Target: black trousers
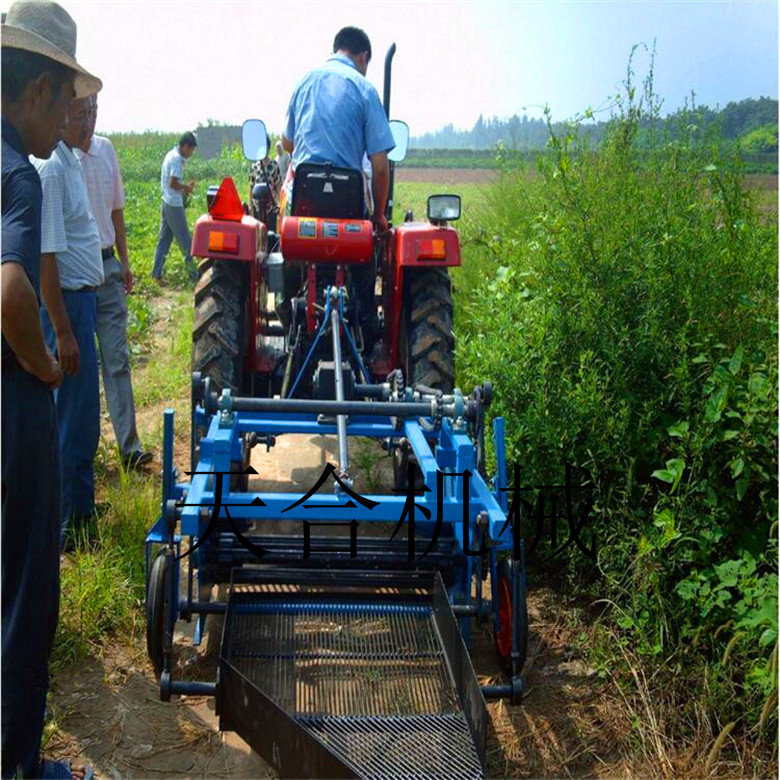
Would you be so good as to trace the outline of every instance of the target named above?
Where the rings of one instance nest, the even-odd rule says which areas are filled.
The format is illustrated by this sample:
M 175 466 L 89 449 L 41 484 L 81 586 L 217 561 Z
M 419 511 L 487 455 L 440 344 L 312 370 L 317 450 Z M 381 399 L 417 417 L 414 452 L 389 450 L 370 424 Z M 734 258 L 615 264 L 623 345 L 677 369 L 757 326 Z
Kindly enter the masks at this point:
M 20 768 L 22 777 L 33 777 L 37 774 L 48 684 L 48 664 L 57 625 L 59 602 L 59 554 L 60 464 L 56 413 L 51 390 L 9 358 L 3 358 L 2 379 L 2 751 L 2 778 L 12 777 Z

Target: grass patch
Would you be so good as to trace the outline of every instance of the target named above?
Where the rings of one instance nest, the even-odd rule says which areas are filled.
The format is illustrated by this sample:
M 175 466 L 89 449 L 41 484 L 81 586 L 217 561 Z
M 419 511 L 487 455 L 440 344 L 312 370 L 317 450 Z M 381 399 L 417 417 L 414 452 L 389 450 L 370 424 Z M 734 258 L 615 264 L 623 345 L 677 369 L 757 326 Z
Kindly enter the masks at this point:
M 99 506 L 105 511 L 94 515 L 86 525 L 75 533 L 75 550 L 67 555 L 61 570 L 61 600 L 58 632 L 52 658 L 52 671 L 75 659 L 89 654 L 118 633 L 132 634 L 142 626 L 143 616 L 141 609 L 144 596 L 144 541 L 146 533 L 160 513 L 160 481 L 158 475 L 124 471 L 112 438 L 102 440 L 94 463 Z M 134 373 L 134 393 L 139 420 L 145 408 L 188 396 L 191 354 L 192 292 L 185 290 L 156 302 L 160 317 L 155 319 L 152 313 L 152 298 L 148 298 L 149 320 L 146 331 L 151 355 L 136 362 Z M 159 437 L 162 425 L 156 420 L 152 431 L 140 430 L 142 437 Z
M 370 493 L 377 493 L 381 491 L 383 480 L 382 464 L 388 457 L 386 453 L 379 449 L 377 442 L 369 438 L 357 438 L 355 447 L 350 452 L 351 467 L 355 470 L 355 476 L 359 477 L 362 486 Z
M 95 515 L 85 526 L 75 533 L 75 548 L 61 568 L 61 596 L 59 626 L 52 659 L 53 670 L 76 658 L 84 656 L 98 647 L 116 632 L 133 633 L 142 618 L 139 610 L 144 596 L 144 538 L 149 526 L 159 513 L 159 478 L 124 471 L 117 463 L 118 470 L 107 471 L 99 467 L 97 476 L 101 485 L 100 492 L 101 503 L 109 508 L 103 515 Z M 113 457 L 104 442 L 102 456 Z
M 461 183 L 456 185 L 422 182 L 396 182 L 394 186 L 394 223 L 399 224 L 403 221 L 405 212 L 410 209 L 414 212 L 415 221 L 425 221 L 427 217 L 427 198 L 434 194 L 455 194 L 461 196 L 463 219 L 468 214 L 473 214 L 484 201 L 490 190 L 489 185 L 473 183 Z M 454 223 L 454 227 L 459 227 L 459 223 Z
M 137 405 L 143 407 L 189 396 L 190 386 L 192 339 L 193 307 L 191 290 L 185 290 L 176 293 L 169 308 L 162 310 L 158 321 L 155 326 L 155 334 L 156 340 L 155 355 L 150 358 L 134 378 L 134 391 Z

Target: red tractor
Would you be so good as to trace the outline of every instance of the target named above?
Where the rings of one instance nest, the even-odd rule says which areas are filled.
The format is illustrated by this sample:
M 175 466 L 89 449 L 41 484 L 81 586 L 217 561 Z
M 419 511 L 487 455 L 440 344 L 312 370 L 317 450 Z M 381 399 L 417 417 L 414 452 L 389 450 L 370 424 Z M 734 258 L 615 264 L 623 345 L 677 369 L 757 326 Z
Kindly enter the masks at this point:
M 193 370 L 211 381 L 213 388 L 242 396 L 294 398 L 333 398 L 334 357 L 327 339 L 320 338 L 329 324 L 323 316 L 330 305 L 327 290 L 341 289 L 337 305 L 342 327 L 346 397 L 366 396 L 368 385 L 391 382 L 427 388 L 426 392 L 451 393 L 454 380 L 453 302 L 448 268 L 461 263 L 458 233 L 447 223 L 460 217 L 460 198 L 456 195 L 433 195 L 428 199 L 427 222 L 414 222 L 409 211 L 404 222 L 379 235 L 365 212 L 363 171 L 306 163 L 296 167 L 290 214 L 281 213 L 269 183 L 256 184 L 250 197 L 251 209 L 243 204 L 231 178 L 209 191 L 209 211 L 196 222 L 191 253 L 200 260 L 195 299 Z M 248 120 L 242 130 L 244 155 L 253 162 L 267 155 L 267 129 L 260 120 Z M 394 165 L 405 157 L 409 130 L 403 122 L 390 122 L 397 144 L 392 153 L 388 221 L 392 219 Z M 386 57 L 384 108 L 389 109 L 390 64 L 395 46 Z
M 208 213 L 196 223 L 192 254 L 200 259 L 194 324 L 191 480 L 176 483 L 173 410 L 164 413 L 162 512 L 147 536 L 147 643 L 165 701 L 173 694 L 215 695 L 222 729 L 235 729 L 285 777 L 418 777 L 483 776 L 487 719 L 484 696 L 521 700 L 527 637 L 525 571 L 518 513 L 509 515 L 503 418 L 493 420 L 496 472 L 491 484 L 485 469 L 485 413 L 493 393 L 487 381 L 466 397 L 454 384 L 453 304 L 448 272 L 461 262 L 458 234 L 448 223 L 461 215 L 458 195 L 433 195 L 428 200 L 426 222 L 416 223 L 410 218 L 380 234 L 366 216 L 363 172 L 322 165 L 297 165 L 289 213 L 278 205 L 269 182 L 255 184 L 246 207 L 229 177 L 210 193 Z M 291 493 L 250 489 L 251 448 L 260 443 L 270 449 L 285 435 L 337 436 L 339 466 L 329 463 L 314 491 L 333 473 L 334 491 L 319 490 L 316 504 L 303 504 L 311 493 L 290 504 Z M 177 619 L 197 620 L 193 643 L 199 643 L 208 613 L 226 616 L 216 681 L 174 680 L 174 632 Z M 375 439 L 393 454 L 396 492 L 360 496 L 351 490 L 348 437 Z M 472 618 L 492 618 L 497 651 L 512 678 L 508 685 L 479 686 L 467 654 Z M 269 142 L 263 122 L 251 119 L 243 127 L 244 154 L 251 161 L 264 160 Z M 392 122 L 397 143 L 392 163 L 405 157 L 409 128 Z M 189 559 L 185 599 L 177 561 L 185 538 Z M 366 700 L 360 669 L 380 668 Z M 389 69 L 394 46 L 386 58 L 384 107 L 389 107 Z M 215 586 L 231 583 L 227 602 L 213 597 Z M 405 539 L 395 537 L 409 510 Z M 483 581 L 490 580 L 491 599 L 483 599 Z M 392 220 L 392 166 L 387 220 Z M 424 733 L 426 751 L 412 744 Z M 330 524 L 327 533 L 309 529 Z

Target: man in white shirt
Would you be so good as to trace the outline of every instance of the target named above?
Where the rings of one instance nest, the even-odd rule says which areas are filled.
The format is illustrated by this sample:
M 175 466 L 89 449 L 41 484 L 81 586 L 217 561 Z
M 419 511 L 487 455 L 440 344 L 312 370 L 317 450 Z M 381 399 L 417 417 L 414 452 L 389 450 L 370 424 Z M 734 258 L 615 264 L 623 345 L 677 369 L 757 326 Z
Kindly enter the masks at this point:
M 185 265 L 192 280 L 197 279 L 197 273 L 190 253 L 191 239 L 185 211 L 184 196 L 189 196 L 194 190 L 195 182 L 183 183 L 183 163 L 192 156 L 197 145 L 196 138 L 192 132 L 187 132 L 182 135 L 178 144 L 164 158 L 161 171 L 161 183 L 162 197 L 161 222 L 155 254 L 152 277 L 158 284 L 162 282 L 164 264 L 171 242 L 175 238 L 184 256 Z
M 56 352 L 65 377 L 56 394 L 57 417 L 59 422 L 62 487 L 61 544 L 65 543 L 65 535 L 72 517 L 85 518 L 94 512 L 94 479 L 93 462 L 100 436 L 100 409 L 97 355 L 95 347 L 97 291 L 104 279 L 99 230 L 91 213 L 81 166 L 72 150 L 83 143 L 89 132 L 91 97 L 70 102 L 68 122 L 61 135 L 62 139 L 48 160 L 32 159 L 42 183 L 41 288 L 45 306 L 41 310 L 41 320 L 48 348 Z
M 75 153 L 81 164 L 85 179 L 90 207 L 100 235 L 105 282 L 97 290 L 97 332 L 104 389 L 107 403 L 122 461 L 126 468 L 136 469 L 152 460 L 151 452 L 142 451 L 136 424 L 129 353 L 127 343 L 127 323 L 128 311 L 126 295 L 132 290 L 133 278 L 129 262 L 124 215 L 125 195 L 116 152 L 109 139 L 94 134 L 97 116 L 97 96 L 92 97 L 89 132 L 84 142 Z

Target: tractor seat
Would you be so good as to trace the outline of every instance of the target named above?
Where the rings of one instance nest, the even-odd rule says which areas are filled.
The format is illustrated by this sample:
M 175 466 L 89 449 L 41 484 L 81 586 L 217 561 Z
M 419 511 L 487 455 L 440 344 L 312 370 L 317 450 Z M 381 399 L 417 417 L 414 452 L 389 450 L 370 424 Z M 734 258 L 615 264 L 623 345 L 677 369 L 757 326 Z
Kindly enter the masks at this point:
M 364 199 L 364 180 L 362 172 L 355 169 L 333 166 L 329 163 L 318 163 L 304 162 L 297 166 L 294 176 L 291 211 L 293 216 L 322 217 L 329 217 L 337 219 L 366 219 L 366 211 Z

